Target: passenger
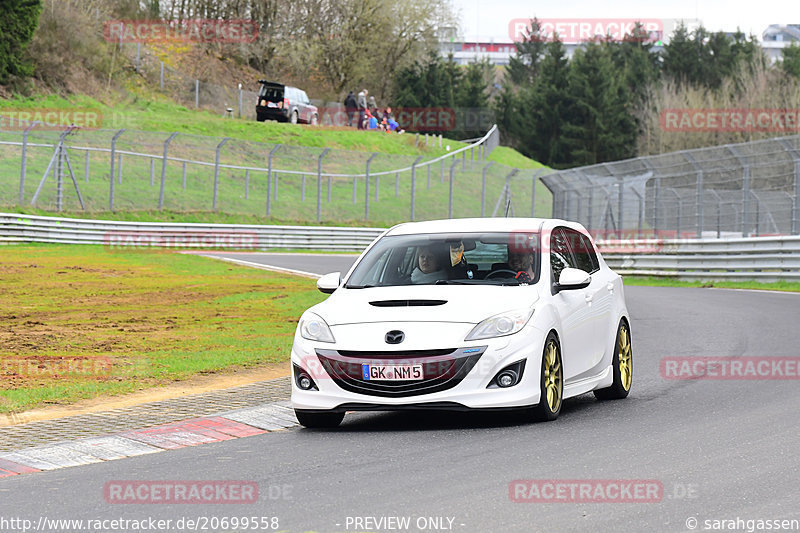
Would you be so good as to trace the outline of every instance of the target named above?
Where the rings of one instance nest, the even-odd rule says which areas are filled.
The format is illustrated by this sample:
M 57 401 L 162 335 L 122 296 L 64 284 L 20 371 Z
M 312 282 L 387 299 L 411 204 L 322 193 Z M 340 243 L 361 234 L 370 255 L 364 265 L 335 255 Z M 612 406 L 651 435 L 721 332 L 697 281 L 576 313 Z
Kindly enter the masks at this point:
M 420 249 L 418 255 L 418 265 L 413 271 L 411 275 L 411 281 L 415 284 L 422 284 L 433 283 L 439 280 L 448 278 L 443 268 L 444 266 L 443 255 L 439 249 L 434 245 L 428 245 Z

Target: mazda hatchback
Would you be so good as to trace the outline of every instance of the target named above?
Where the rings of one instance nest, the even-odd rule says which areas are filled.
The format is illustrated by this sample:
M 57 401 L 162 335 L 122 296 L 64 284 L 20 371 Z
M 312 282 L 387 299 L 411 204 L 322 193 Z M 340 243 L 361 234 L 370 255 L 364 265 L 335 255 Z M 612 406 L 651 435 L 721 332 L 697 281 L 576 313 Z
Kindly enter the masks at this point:
M 330 297 L 307 310 L 299 320 L 292 349 L 292 402 L 299 422 L 306 427 L 330 427 L 338 425 L 348 411 L 419 409 L 453 410 L 518 409 L 541 421 L 558 417 L 564 399 L 592 391 L 599 400 L 625 398 L 631 389 L 633 368 L 630 326 L 621 277 L 609 269 L 584 228 L 575 222 L 545 219 L 505 218 L 501 219 L 459 219 L 400 224 L 383 233 L 364 251 L 347 274 L 331 273 L 319 279 L 316 286 Z

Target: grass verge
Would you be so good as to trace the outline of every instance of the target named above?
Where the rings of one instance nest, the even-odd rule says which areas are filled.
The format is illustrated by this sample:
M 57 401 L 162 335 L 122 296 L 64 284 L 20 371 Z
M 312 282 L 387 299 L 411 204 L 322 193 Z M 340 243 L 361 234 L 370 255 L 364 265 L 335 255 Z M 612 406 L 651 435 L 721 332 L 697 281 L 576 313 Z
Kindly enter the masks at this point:
M 197 256 L 150 250 L 112 250 L 99 246 L 25 245 L 4 247 L 0 260 L 0 275 L 4 281 L 0 287 L 0 377 L 0 412 L 18 412 L 46 404 L 74 402 L 81 399 L 120 394 L 184 379 L 191 376 L 288 360 L 294 329 L 301 312 L 324 298 L 309 280 L 234 265 Z
M 629 276 L 624 276 L 624 285 L 640 286 L 679 287 L 702 288 L 723 288 L 736 289 L 765 290 L 789 292 L 800 292 L 800 282 L 787 282 L 783 281 L 775 282 L 762 282 L 754 281 L 742 282 L 720 281 L 685 281 L 653 277 Z

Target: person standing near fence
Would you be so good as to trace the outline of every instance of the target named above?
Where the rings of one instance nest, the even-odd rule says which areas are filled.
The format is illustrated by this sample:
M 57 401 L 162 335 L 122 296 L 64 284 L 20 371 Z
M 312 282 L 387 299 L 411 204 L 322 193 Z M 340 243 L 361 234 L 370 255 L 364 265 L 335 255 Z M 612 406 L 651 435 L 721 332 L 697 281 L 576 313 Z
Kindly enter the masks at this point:
M 357 104 L 355 96 L 351 90 L 344 101 L 345 110 L 348 120 L 348 127 L 352 127 L 354 118 L 355 112 L 357 108 Z
M 367 99 L 368 91 L 369 90 L 365 89 L 358 93 L 358 101 L 357 101 L 359 113 L 358 129 L 362 130 L 364 129 L 366 109 L 367 109 Z

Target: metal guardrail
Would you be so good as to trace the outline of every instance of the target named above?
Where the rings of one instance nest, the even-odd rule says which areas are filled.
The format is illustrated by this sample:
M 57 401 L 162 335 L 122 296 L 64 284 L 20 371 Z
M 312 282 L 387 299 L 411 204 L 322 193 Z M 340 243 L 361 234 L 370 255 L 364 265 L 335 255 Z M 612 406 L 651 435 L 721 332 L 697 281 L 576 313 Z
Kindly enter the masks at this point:
M 25 242 L 105 245 L 113 247 L 149 247 L 262 250 L 277 249 L 300 249 L 326 251 L 362 251 L 385 229 L 372 228 L 285 226 L 135 222 L 89 220 L 0 213 L 0 244 Z
M 263 250 L 286 249 L 360 252 L 386 229 L 381 228 L 164 223 L 89 220 L 0 213 L 0 244 L 31 242 L 105 245 L 113 247 L 150 247 Z M 610 267 L 624 275 L 641 275 L 691 280 L 719 280 L 800 281 L 800 237 L 781 236 L 722 240 L 694 239 L 672 240 L 647 239 L 624 241 L 596 241 Z
M 640 275 L 688 280 L 765 281 L 800 281 L 800 236 L 777 236 L 773 237 L 718 239 L 644 240 L 624 242 L 596 242 L 609 266 L 622 275 Z

